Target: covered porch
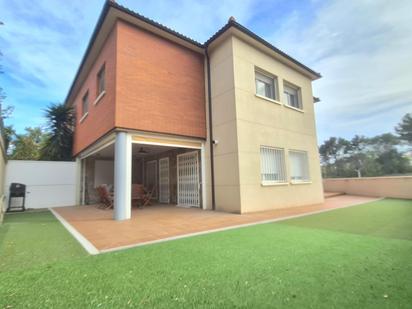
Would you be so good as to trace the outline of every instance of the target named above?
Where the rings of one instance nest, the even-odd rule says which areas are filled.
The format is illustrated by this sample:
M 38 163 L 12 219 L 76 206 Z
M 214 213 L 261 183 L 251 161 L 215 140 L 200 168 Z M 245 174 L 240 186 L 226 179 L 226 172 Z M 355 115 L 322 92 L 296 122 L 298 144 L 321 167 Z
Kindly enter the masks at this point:
M 143 205 L 142 201 L 136 198 L 136 188 L 143 188 L 150 198 L 150 204 L 158 204 L 167 207 L 180 207 L 200 209 L 206 209 L 205 176 L 204 142 L 200 140 L 153 134 L 126 132 L 115 132 L 93 146 L 85 152 L 78 156 L 79 179 L 78 198 L 78 205 L 94 205 L 100 203 L 102 195 L 97 188 L 105 187 L 112 197 L 113 203 L 113 211 L 107 211 L 114 220 L 128 220 L 137 213 L 133 209 Z
M 54 208 L 53 211 L 64 221 L 95 247 L 98 252 L 104 252 L 183 237 L 219 230 L 238 227 L 244 225 L 255 224 L 280 220 L 291 217 L 299 216 L 351 206 L 377 200 L 377 198 L 343 195 L 325 199 L 325 203 L 314 205 L 281 209 L 240 215 L 207 210 L 201 211 L 195 208 L 172 207 L 164 204 L 156 204 L 141 209 L 132 207 L 130 220 L 120 222 L 112 220 L 113 210 L 101 210 L 94 205 Z

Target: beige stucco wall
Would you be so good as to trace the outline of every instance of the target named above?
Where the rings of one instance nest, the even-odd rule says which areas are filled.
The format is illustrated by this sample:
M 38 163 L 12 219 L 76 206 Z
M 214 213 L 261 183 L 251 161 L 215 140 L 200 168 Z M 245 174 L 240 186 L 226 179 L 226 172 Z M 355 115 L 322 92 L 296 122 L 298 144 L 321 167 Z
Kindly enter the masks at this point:
M 206 140 L 203 145 L 203 151 L 202 172 L 203 170 L 202 177 L 202 195 L 205 197 L 204 202 L 205 202 L 204 209 L 212 210 L 212 195 L 211 172 L 211 167 L 210 136 L 209 110 L 208 105 L 208 95 L 207 72 L 207 61 L 205 56 L 205 62 L 204 66 L 205 70 L 204 72 L 205 76 L 205 100 L 206 122 L 206 129 L 207 133 L 206 136 Z
M 395 177 L 375 177 L 353 178 L 346 178 L 324 179 L 323 183 L 325 191 L 336 192 L 343 192 L 349 194 L 365 196 L 387 197 L 398 198 L 412 199 L 412 176 L 397 176 Z
M 220 141 L 215 148 L 215 164 L 217 209 L 241 213 L 312 204 L 323 202 L 323 193 L 317 144 L 312 89 L 310 79 L 255 48 L 236 37 L 231 36 L 211 54 L 212 74 L 213 123 L 214 138 Z M 260 175 L 260 145 L 284 148 L 286 152 L 285 158 L 288 169 L 288 149 L 308 151 L 311 182 L 303 184 L 287 184 L 268 186 L 262 186 Z M 280 104 L 255 96 L 255 66 L 278 77 Z M 286 107 L 283 103 L 283 79 L 302 88 L 303 112 Z
M 221 211 L 241 213 L 238 149 L 237 140 L 236 115 L 233 56 L 233 49 L 232 40 L 226 40 L 210 52 L 211 87 L 212 103 L 213 135 L 218 144 L 214 146 L 215 200 L 216 198 L 216 210 Z

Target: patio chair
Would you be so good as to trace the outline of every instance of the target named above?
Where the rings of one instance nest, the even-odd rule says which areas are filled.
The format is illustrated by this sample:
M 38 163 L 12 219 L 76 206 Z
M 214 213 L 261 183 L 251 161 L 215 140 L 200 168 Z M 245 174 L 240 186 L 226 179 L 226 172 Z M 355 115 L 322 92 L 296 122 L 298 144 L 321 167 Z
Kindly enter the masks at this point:
M 105 185 L 101 185 L 96 188 L 100 198 L 101 206 L 99 206 L 99 208 L 106 209 L 112 209 L 114 204 L 114 198 L 113 194 L 109 191 L 107 186 Z
M 151 200 L 155 191 L 155 187 L 150 188 L 152 189 L 147 189 L 141 184 L 132 184 L 132 203 L 134 203 L 139 207 L 144 207 L 148 205 L 150 205 Z
M 146 194 L 145 194 L 142 207 L 149 205 L 151 205 L 151 203 L 150 203 L 154 193 L 155 193 L 155 187 L 154 185 L 151 189 L 145 190 L 146 192 Z
M 143 185 L 141 184 L 132 184 L 132 205 L 135 204 L 136 206 L 140 206 L 144 204 L 146 192 Z

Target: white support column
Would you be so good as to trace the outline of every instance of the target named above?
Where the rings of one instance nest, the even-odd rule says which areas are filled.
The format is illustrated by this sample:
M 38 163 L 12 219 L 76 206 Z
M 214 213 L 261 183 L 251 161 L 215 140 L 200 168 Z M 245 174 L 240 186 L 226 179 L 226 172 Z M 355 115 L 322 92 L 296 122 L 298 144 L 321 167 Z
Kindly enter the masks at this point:
M 82 161 L 78 156 L 76 159 L 76 192 L 75 201 L 76 205 L 80 205 L 82 201 L 81 200 L 81 194 L 83 189 L 82 186 L 82 165 Z
M 115 141 L 114 176 L 114 220 L 126 220 L 131 218 L 131 178 L 132 158 L 131 135 L 125 132 L 118 132 L 117 131 Z
M 85 205 L 86 197 L 86 167 L 87 169 L 86 159 L 82 159 L 81 162 L 82 162 L 81 167 L 81 188 L 82 186 L 81 195 L 81 205 Z

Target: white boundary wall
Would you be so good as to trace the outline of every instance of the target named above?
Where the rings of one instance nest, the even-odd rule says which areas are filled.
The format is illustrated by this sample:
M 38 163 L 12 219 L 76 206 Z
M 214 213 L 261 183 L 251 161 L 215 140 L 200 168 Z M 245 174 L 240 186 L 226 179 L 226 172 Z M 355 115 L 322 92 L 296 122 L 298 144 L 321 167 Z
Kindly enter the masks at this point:
M 4 186 L 4 190 L 6 197 L 5 205 L 8 205 L 9 191 L 10 184 L 14 182 L 21 183 L 26 185 L 26 209 L 35 209 L 75 205 L 76 193 L 76 162 L 35 161 L 17 160 L 9 160 L 6 167 L 6 172 Z

